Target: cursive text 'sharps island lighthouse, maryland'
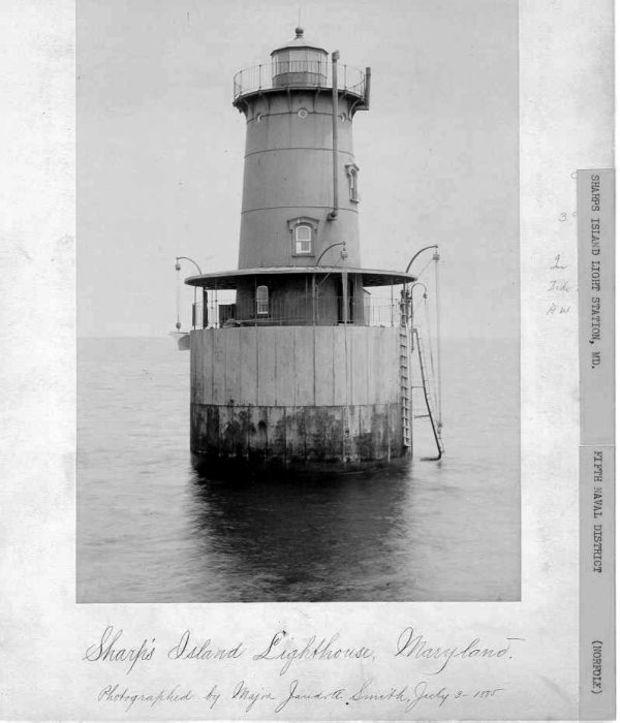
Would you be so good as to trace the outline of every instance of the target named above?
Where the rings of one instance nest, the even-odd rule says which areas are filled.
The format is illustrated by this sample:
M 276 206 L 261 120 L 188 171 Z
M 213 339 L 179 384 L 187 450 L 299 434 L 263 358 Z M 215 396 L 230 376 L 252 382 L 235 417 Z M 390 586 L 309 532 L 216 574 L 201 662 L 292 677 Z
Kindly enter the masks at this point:
M 370 69 L 363 71 L 340 64 L 339 57 L 306 40 L 302 29 L 297 27 L 294 39 L 271 52 L 271 62 L 236 73 L 233 105 L 246 116 L 247 128 L 238 270 L 189 276 L 185 283 L 204 289 L 203 328 L 191 331 L 191 449 L 197 458 L 215 471 L 235 470 L 243 463 L 254 469 L 350 469 L 399 462 L 411 456 L 410 314 L 407 287 L 415 278 L 403 272 L 365 269 L 361 263 L 358 233 L 358 169 L 353 152 L 352 127 L 356 112 L 369 109 Z M 375 287 L 383 287 L 390 307 L 378 305 Z M 230 303 L 217 303 L 227 289 Z

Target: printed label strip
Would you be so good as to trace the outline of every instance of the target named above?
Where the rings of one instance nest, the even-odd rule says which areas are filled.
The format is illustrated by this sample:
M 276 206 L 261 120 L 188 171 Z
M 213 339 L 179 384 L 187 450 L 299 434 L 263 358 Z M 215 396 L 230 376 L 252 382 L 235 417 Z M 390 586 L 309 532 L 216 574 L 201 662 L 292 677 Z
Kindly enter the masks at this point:
M 615 490 L 614 457 L 615 432 L 614 415 L 614 172 L 611 168 L 577 171 L 579 292 L 580 431 L 580 720 L 615 719 L 615 704 L 614 547 L 614 494 Z

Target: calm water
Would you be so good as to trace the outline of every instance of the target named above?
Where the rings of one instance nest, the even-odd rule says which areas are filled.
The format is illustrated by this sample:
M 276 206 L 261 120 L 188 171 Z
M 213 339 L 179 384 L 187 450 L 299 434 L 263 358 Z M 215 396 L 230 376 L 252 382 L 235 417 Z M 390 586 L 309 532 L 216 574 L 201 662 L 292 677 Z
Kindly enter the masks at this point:
M 416 422 L 416 454 L 410 472 L 299 482 L 223 482 L 201 478 L 191 468 L 189 450 L 189 352 L 179 352 L 171 338 L 155 339 L 96 339 L 79 341 L 78 418 L 78 600 L 82 602 L 327 601 L 515 600 L 520 598 L 519 390 L 518 346 L 505 342 L 471 342 L 445 345 L 442 359 L 446 456 L 441 464 L 418 459 L 435 451 L 423 420 Z

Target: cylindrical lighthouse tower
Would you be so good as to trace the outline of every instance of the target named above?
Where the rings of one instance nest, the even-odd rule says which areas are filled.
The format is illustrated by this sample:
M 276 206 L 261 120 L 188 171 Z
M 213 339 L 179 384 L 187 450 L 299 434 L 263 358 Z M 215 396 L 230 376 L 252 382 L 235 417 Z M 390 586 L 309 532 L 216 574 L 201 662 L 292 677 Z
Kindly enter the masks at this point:
M 186 283 L 203 287 L 208 295 L 223 289 L 236 290 L 235 304 L 221 305 L 209 328 L 192 332 L 192 451 L 222 470 L 246 461 L 255 466 L 307 468 L 377 464 L 406 458 L 410 455 L 407 311 L 405 285 L 415 278 L 403 273 L 361 268 L 358 219 L 358 169 L 353 152 L 352 124 L 356 111 L 369 109 L 370 69 L 360 70 L 339 63 L 339 55 L 305 39 L 303 29 L 297 27 L 294 39 L 274 50 L 268 63 L 238 72 L 234 79 L 233 104 L 247 119 L 238 270 L 190 277 Z M 396 303 L 387 315 L 374 312 L 369 287 L 397 286 Z
M 356 69 L 347 68 L 353 90 L 339 92 L 335 109 L 336 147 L 333 142 L 334 108 L 331 90 L 332 67 L 326 51 L 306 42 L 301 28 L 297 28 L 295 40 L 272 52 L 272 65 L 266 67 L 271 76 L 271 91 L 244 85 L 249 82 L 245 70 L 235 77 L 236 106 L 243 111 L 247 120 L 246 149 L 239 259 L 239 268 L 262 266 L 311 266 L 322 251 L 333 242 L 345 242 L 348 254 L 345 263 L 352 267 L 360 267 L 358 228 L 357 168 L 353 154 L 352 123 L 355 112 L 365 102 L 359 98 L 365 93 L 365 77 Z M 336 169 L 336 199 L 334 195 L 334 160 Z M 344 68 L 337 68 L 343 77 Z M 338 79 L 344 86 L 344 77 Z

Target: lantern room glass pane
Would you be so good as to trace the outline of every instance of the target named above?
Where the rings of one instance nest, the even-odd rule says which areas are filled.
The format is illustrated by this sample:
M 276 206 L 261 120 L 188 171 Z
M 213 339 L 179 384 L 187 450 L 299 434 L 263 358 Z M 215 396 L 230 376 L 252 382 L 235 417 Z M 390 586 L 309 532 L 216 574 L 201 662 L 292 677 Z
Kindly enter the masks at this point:
M 273 81 L 275 87 L 296 86 L 327 86 L 327 56 L 323 51 L 306 48 L 288 48 L 277 52 L 273 57 Z
M 289 50 L 282 50 L 277 53 L 274 57 L 273 66 L 273 71 L 274 77 L 284 74 L 289 72 Z

